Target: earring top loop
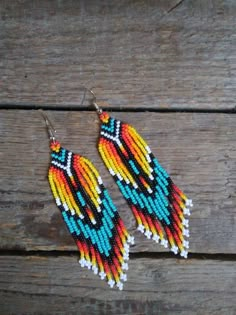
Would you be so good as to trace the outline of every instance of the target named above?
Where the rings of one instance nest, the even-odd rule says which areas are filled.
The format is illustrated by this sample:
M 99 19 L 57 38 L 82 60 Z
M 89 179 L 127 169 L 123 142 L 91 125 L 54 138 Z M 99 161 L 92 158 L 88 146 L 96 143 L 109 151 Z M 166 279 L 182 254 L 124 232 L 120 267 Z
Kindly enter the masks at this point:
M 96 97 L 94 92 L 92 91 L 93 90 L 85 87 L 84 88 L 85 90 L 82 101 L 80 105 L 83 105 L 85 98 L 86 94 L 88 91 L 92 94 L 93 98 L 92 100 L 92 104 L 95 108 L 97 112 L 99 115 L 103 112 L 101 108 L 99 106 L 96 101 Z
M 39 111 L 43 117 L 45 121 L 46 124 L 49 137 L 49 139 L 53 142 L 57 141 L 56 140 L 56 139 L 55 135 L 56 131 L 53 126 L 51 122 L 48 118 L 47 116 L 42 109 L 39 109 Z

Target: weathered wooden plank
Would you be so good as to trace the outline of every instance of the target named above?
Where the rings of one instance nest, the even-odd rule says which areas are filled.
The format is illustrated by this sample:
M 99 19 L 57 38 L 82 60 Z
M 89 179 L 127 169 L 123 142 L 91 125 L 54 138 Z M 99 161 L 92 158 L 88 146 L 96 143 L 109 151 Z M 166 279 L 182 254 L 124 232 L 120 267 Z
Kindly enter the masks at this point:
M 236 253 L 236 228 L 235 224 L 236 204 L 236 166 L 235 162 L 236 154 L 236 116 L 224 114 L 159 113 L 112 113 L 115 117 L 133 124 L 146 139 L 155 155 L 172 176 L 175 181 L 194 201 L 195 206 L 190 220 L 191 236 L 191 252 L 212 253 Z M 58 210 L 54 203 L 47 180 L 47 173 L 49 158 L 48 138 L 44 121 L 38 111 L 12 111 L 2 110 L 0 126 L 1 143 L 0 152 L 0 167 L 1 171 L 0 186 L 0 248 L 4 249 L 47 250 L 73 250 L 75 247 L 62 221 Z M 135 229 L 134 219 L 131 212 L 110 175 L 105 168 L 97 151 L 96 144 L 99 126 L 97 117 L 94 112 L 47 112 L 58 132 L 58 138 L 64 146 L 91 159 L 99 170 L 131 234 Z M 132 252 L 147 251 L 162 251 L 161 247 L 147 240 L 139 233 L 135 231 L 136 245 L 132 248 Z
M 151 315 L 162 314 L 200 314 L 217 315 L 221 314 L 234 315 L 236 311 L 235 303 L 236 285 L 236 276 L 235 261 L 214 261 L 210 260 L 204 261 L 195 260 L 181 261 L 170 259 L 138 259 L 130 261 L 127 281 L 122 292 L 115 289 L 109 289 L 106 283 L 90 272 L 81 268 L 78 264 L 75 257 L 36 257 L 0 256 L 0 304 L 1 314 L 84 314 L 114 314 L 118 315 L 135 314 L 147 314 Z
M 234 0 L 194 1 L 167 0 L 163 1 L 120 1 L 111 5 L 110 1 L 16 1 L 1 1 L 0 6 L 1 13 L 0 18 L 0 69 L 1 73 L 0 90 L 0 104 L 44 105 L 45 104 L 71 106 L 80 104 L 82 96 L 78 89 L 81 85 L 97 87 L 96 91 L 98 99 L 108 101 L 113 107 L 176 108 L 211 109 L 209 108 L 228 109 L 235 108 L 236 87 L 235 82 L 236 73 L 235 62 L 236 43 L 235 38 L 235 20 L 236 8 Z M 180 5 L 173 9 L 180 1 Z

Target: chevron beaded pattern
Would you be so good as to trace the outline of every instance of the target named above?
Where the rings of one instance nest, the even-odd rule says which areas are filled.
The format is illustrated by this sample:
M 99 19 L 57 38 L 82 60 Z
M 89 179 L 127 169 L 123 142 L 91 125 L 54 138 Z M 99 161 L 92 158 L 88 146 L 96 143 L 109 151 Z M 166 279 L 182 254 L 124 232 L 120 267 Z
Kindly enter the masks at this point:
M 172 252 L 179 253 L 183 257 L 187 258 L 189 243 L 184 237 L 189 237 L 189 222 L 184 215 L 190 215 L 190 208 L 192 205 L 192 201 L 186 197 L 183 193 L 173 182 L 170 177 L 155 158 L 146 142 L 137 132 L 133 127 L 111 117 L 106 112 L 100 113 L 101 127 L 99 142 L 99 151 L 104 162 L 109 171 L 114 178 L 121 192 L 131 208 L 137 222 L 138 228 L 148 239 L 152 239 L 165 247 L 170 246 Z
M 104 186 L 101 178 L 92 163 L 87 159 L 79 155 L 77 155 L 61 147 L 58 141 L 51 142 L 51 163 L 48 176 L 51 189 L 58 207 L 70 233 L 74 239 L 80 253 L 80 265 L 92 270 L 95 274 L 99 274 L 101 279 L 106 279 L 110 287 L 116 285 L 121 291 L 123 288 L 123 281 L 126 281 L 127 277 L 123 270 L 128 270 L 127 260 L 129 259 L 129 243 L 133 244 L 134 239 L 128 233 L 108 193 Z

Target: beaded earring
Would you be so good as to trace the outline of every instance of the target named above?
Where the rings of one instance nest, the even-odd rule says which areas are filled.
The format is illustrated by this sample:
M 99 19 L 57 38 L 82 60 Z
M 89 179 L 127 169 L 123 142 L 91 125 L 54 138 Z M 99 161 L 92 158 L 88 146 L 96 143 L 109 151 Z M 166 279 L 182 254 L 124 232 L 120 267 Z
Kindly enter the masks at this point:
M 185 195 L 174 183 L 166 171 L 160 164 L 145 141 L 131 125 L 120 121 L 109 116 L 108 112 L 103 112 L 96 102 L 96 98 L 92 90 L 88 90 L 93 96 L 92 102 L 96 109 L 101 122 L 98 149 L 103 160 L 110 173 L 114 178 L 122 194 L 127 201 L 137 221 L 137 229 L 149 239 L 152 239 L 166 248 L 170 246 L 170 250 L 176 254 L 180 253 L 180 256 L 187 258 L 189 243 L 184 237 L 189 237 L 189 220 L 185 218 L 185 215 L 190 215 L 190 209 L 193 205 L 192 200 L 188 199 Z
M 103 182 L 98 172 L 94 166 L 89 160 L 62 147 L 55 137 L 55 131 L 51 123 L 43 111 L 41 111 L 46 123 L 50 140 L 51 156 L 51 161 L 48 174 L 49 183 L 57 205 L 61 212 L 63 218 L 70 233 L 74 239 L 80 253 L 80 258 L 79 262 L 82 267 L 86 267 L 107 281 L 111 288 L 116 284 L 119 289 L 123 290 L 123 281 L 126 281 L 127 277 L 123 270 L 128 270 L 129 248 L 129 243 L 134 244 L 134 238 L 129 235 L 106 188 L 104 187 Z

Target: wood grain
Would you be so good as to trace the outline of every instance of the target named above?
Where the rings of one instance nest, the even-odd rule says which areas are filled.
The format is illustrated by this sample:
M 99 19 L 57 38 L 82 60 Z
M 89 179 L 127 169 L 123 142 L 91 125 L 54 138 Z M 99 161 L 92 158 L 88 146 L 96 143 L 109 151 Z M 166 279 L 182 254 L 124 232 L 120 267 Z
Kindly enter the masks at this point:
M 115 289 L 111 290 L 106 283 L 100 280 L 89 271 L 81 268 L 78 264 L 75 257 L 31 257 L 5 256 L 0 258 L 0 314 L 75 314 L 79 315 L 90 314 L 114 314 L 118 315 L 139 314 L 157 315 L 162 314 L 175 314 L 194 315 L 199 314 L 218 315 L 223 314 L 234 315 L 236 311 L 234 300 L 236 292 L 236 274 L 235 263 L 230 261 L 201 261 L 195 260 L 181 261 L 169 259 L 164 260 L 142 259 L 131 260 L 129 264 L 128 279 L 122 292 Z
M 236 88 L 235 81 L 236 76 L 235 57 L 236 44 L 235 35 L 235 22 L 236 8 L 234 0 L 216 1 L 195 0 L 185 1 L 170 0 L 160 1 L 130 1 L 122 0 L 112 4 L 108 1 L 78 1 L 15 0 L 0 2 L 0 73 L 0 106 L 20 105 L 25 106 L 60 106 L 69 107 L 80 106 L 82 91 L 78 88 L 84 85 L 88 87 L 95 86 L 97 98 L 106 106 L 106 101 L 114 108 L 154 108 L 235 109 Z M 89 105 L 89 98 L 83 105 Z
M 236 245 L 236 120 L 235 114 L 236 82 L 235 52 L 236 48 L 235 26 L 236 6 L 235 0 L 188 0 L 136 1 L 54 0 L 0 0 L 0 110 L 0 212 L 0 315 L 58 314 L 85 315 L 102 314 L 131 315 L 235 315 L 236 275 L 235 261 Z M 81 106 L 83 93 L 82 86 L 93 87 L 100 105 L 114 111 L 113 116 L 133 124 L 148 142 L 153 152 L 175 181 L 195 201 L 190 223 L 190 252 L 194 254 L 188 260 L 177 259 L 172 255 L 159 254 L 163 249 L 147 240 L 135 230 L 135 223 L 131 212 L 113 180 L 104 166 L 96 148 L 99 124 L 95 113 L 87 110 L 91 102 L 90 95 Z M 135 235 L 136 243 L 131 250 L 133 254 L 129 264 L 128 279 L 123 292 L 112 290 L 89 271 L 81 268 L 77 262 L 78 253 L 53 200 L 47 180 L 47 172 L 50 155 L 45 124 L 38 111 L 32 110 L 40 107 L 55 110 L 46 112 L 57 130 L 57 136 L 63 146 L 87 157 L 96 165 L 129 231 Z M 164 113 L 165 109 L 173 109 L 180 112 Z M 190 113 L 179 113 L 187 108 Z M 196 113 L 199 109 L 207 113 Z
M 134 125 L 147 141 L 160 162 L 169 172 L 174 180 L 194 201 L 194 207 L 190 222 L 191 236 L 191 253 L 236 253 L 236 224 L 235 220 L 236 210 L 236 166 L 235 162 L 236 154 L 236 115 L 223 114 L 169 113 L 150 113 L 113 113 L 114 117 L 124 120 Z M 75 246 L 66 229 L 51 194 L 47 180 L 47 172 L 49 160 L 48 138 L 44 121 L 38 111 L 10 110 L 2 110 L 0 125 L 1 144 L 0 151 L 0 167 L 1 171 L 0 186 L 0 249 L 38 250 L 76 250 Z M 96 148 L 99 124 L 96 114 L 92 112 L 49 112 L 48 114 L 58 132 L 57 135 L 62 145 L 69 149 L 86 156 L 92 160 L 102 175 L 104 181 L 127 226 L 132 234 L 135 230 L 135 223 L 131 212 L 113 180 L 103 165 Z M 136 245 L 132 248 L 133 252 L 145 251 L 150 252 L 163 250 L 157 245 L 144 239 L 141 234 L 135 231 Z

